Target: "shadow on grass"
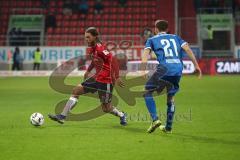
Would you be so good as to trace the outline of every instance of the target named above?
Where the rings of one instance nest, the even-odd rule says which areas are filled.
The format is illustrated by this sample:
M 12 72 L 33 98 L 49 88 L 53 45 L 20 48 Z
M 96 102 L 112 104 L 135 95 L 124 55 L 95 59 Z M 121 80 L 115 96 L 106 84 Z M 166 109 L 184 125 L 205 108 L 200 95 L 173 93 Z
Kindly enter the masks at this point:
M 132 127 L 134 126 L 128 125 L 126 126 L 112 126 L 112 128 L 121 130 L 125 130 L 130 132 L 141 133 L 146 133 L 146 130 L 142 128 Z
M 171 134 L 175 136 L 170 136 L 173 137 L 177 138 L 179 137 L 183 138 L 185 140 L 189 140 L 196 141 L 204 143 L 220 144 L 233 145 L 240 145 L 240 141 L 234 141 L 223 139 L 215 138 L 200 136 L 195 135 L 191 135 L 180 133 L 175 133 Z

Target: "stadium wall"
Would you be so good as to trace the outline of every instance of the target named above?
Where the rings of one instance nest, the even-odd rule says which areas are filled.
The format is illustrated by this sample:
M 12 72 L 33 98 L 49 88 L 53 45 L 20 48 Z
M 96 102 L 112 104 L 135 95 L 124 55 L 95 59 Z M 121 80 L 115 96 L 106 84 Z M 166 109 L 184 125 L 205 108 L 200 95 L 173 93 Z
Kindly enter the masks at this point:
M 23 71 L 14 72 L 10 71 L 12 62 L 12 54 L 14 50 L 14 47 L 0 47 L 0 76 L 49 76 L 55 68 L 72 58 L 77 57 L 84 59 L 88 49 L 84 46 L 74 47 L 67 47 L 40 47 L 43 57 L 41 67 L 41 71 L 31 71 L 33 67 L 33 54 L 36 48 L 37 47 L 21 47 L 20 51 L 23 58 Z M 191 46 L 199 62 L 204 74 L 208 74 L 212 75 L 219 74 L 240 74 L 240 63 L 238 59 L 219 59 L 215 58 L 207 59 L 201 59 L 201 52 L 198 46 Z M 126 49 L 115 49 L 111 51 L 114 55 L 123 55 L 125 58 L 123 64 L 128 72 L 137 72 L 139 69 L 141 57 L 143 49 L 143 46 L 136 46 Z M 194 66 L 188 59 L 186 55 L 183 56 L 184 62 L 184 74 L 192 74 L 194 70 Z M 235 46 L 235 57 L 240 59 L 240 46 Z M 79 72 L 79 69 L 70 74 L 77 76 L 82 75 L 83 71 Z M 85 70 L 88 65 L 87 61 L 83 61 L 85 67 L 82 67 L 80 70 Z M 156 65 L 154 61 L 149 64 L 153 66 Z M 78 64 L 73 63 L 74 67 L 78 68 Z

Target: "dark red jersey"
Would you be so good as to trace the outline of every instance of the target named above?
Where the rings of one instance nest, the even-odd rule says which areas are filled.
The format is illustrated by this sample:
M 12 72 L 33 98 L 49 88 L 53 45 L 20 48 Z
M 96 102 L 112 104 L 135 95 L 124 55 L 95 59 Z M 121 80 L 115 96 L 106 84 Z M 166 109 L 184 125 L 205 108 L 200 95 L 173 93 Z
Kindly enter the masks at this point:
M 96 72 L 95 76 L 94 76 L 96 81 L 103 83 L 114 83 L 114 82 L 119 76 L 119 69 L 117 60 L 113 57 L 112 53 L 107 50 L 106 46 L 100 43 L 98 43 L 93 47 L 91 47 L 90 52 L 90 56 L 92 60 L 91 64 L 90 65 L 87 70 L 90 71 L 94 68 L 95 68 Z

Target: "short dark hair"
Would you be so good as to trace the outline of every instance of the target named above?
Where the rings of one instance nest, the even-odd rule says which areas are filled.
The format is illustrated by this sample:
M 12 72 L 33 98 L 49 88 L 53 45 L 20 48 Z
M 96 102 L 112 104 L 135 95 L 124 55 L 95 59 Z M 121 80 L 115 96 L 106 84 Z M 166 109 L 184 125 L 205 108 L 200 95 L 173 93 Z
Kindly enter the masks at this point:
M 168 21 L 164 20 L 156 20 L 155 23 L 155 27 L 160 31 L 166 31 L 168 28 Z
M 89 33 L 94 36 L 98 36 L 99 34 L 98 30 L 94 27 L 91 27 L 87 28 L 85 32 L 88 33 Z

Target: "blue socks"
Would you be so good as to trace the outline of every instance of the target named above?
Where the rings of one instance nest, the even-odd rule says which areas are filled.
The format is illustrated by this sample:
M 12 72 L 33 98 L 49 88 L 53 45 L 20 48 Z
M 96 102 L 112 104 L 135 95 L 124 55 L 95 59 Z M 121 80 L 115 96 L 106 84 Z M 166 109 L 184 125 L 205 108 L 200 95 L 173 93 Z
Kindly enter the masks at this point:
M 167 130 L 171 130 L 172 129 L 172 125 L 174 117 L 175 110 L 175 106 L 173 102 L 169 102 L 171 103 L 167 103 L 167 113 L 166 128 Z
M 156 105 L 151 93 L 146 93 L 144 96 L 145 102 L 151 117 L 153 121 L 158 120 L 157 112 L 156 107 Z
M 152 93 L 146 93 L 144 96 L 145 102 L 148 110 L 153 121 L 159 120 L 158 119 L 157 111 L 156 109 L 156 105 L 154 100 L 152 96 Z M 169 102 L 168 104 L 167 102 L 167 111 L 166 128 L 167 130 L 171 130 L 172 129 L 172 125 L 174 117 L 175 110 L 175 106 L 173 102 Z

